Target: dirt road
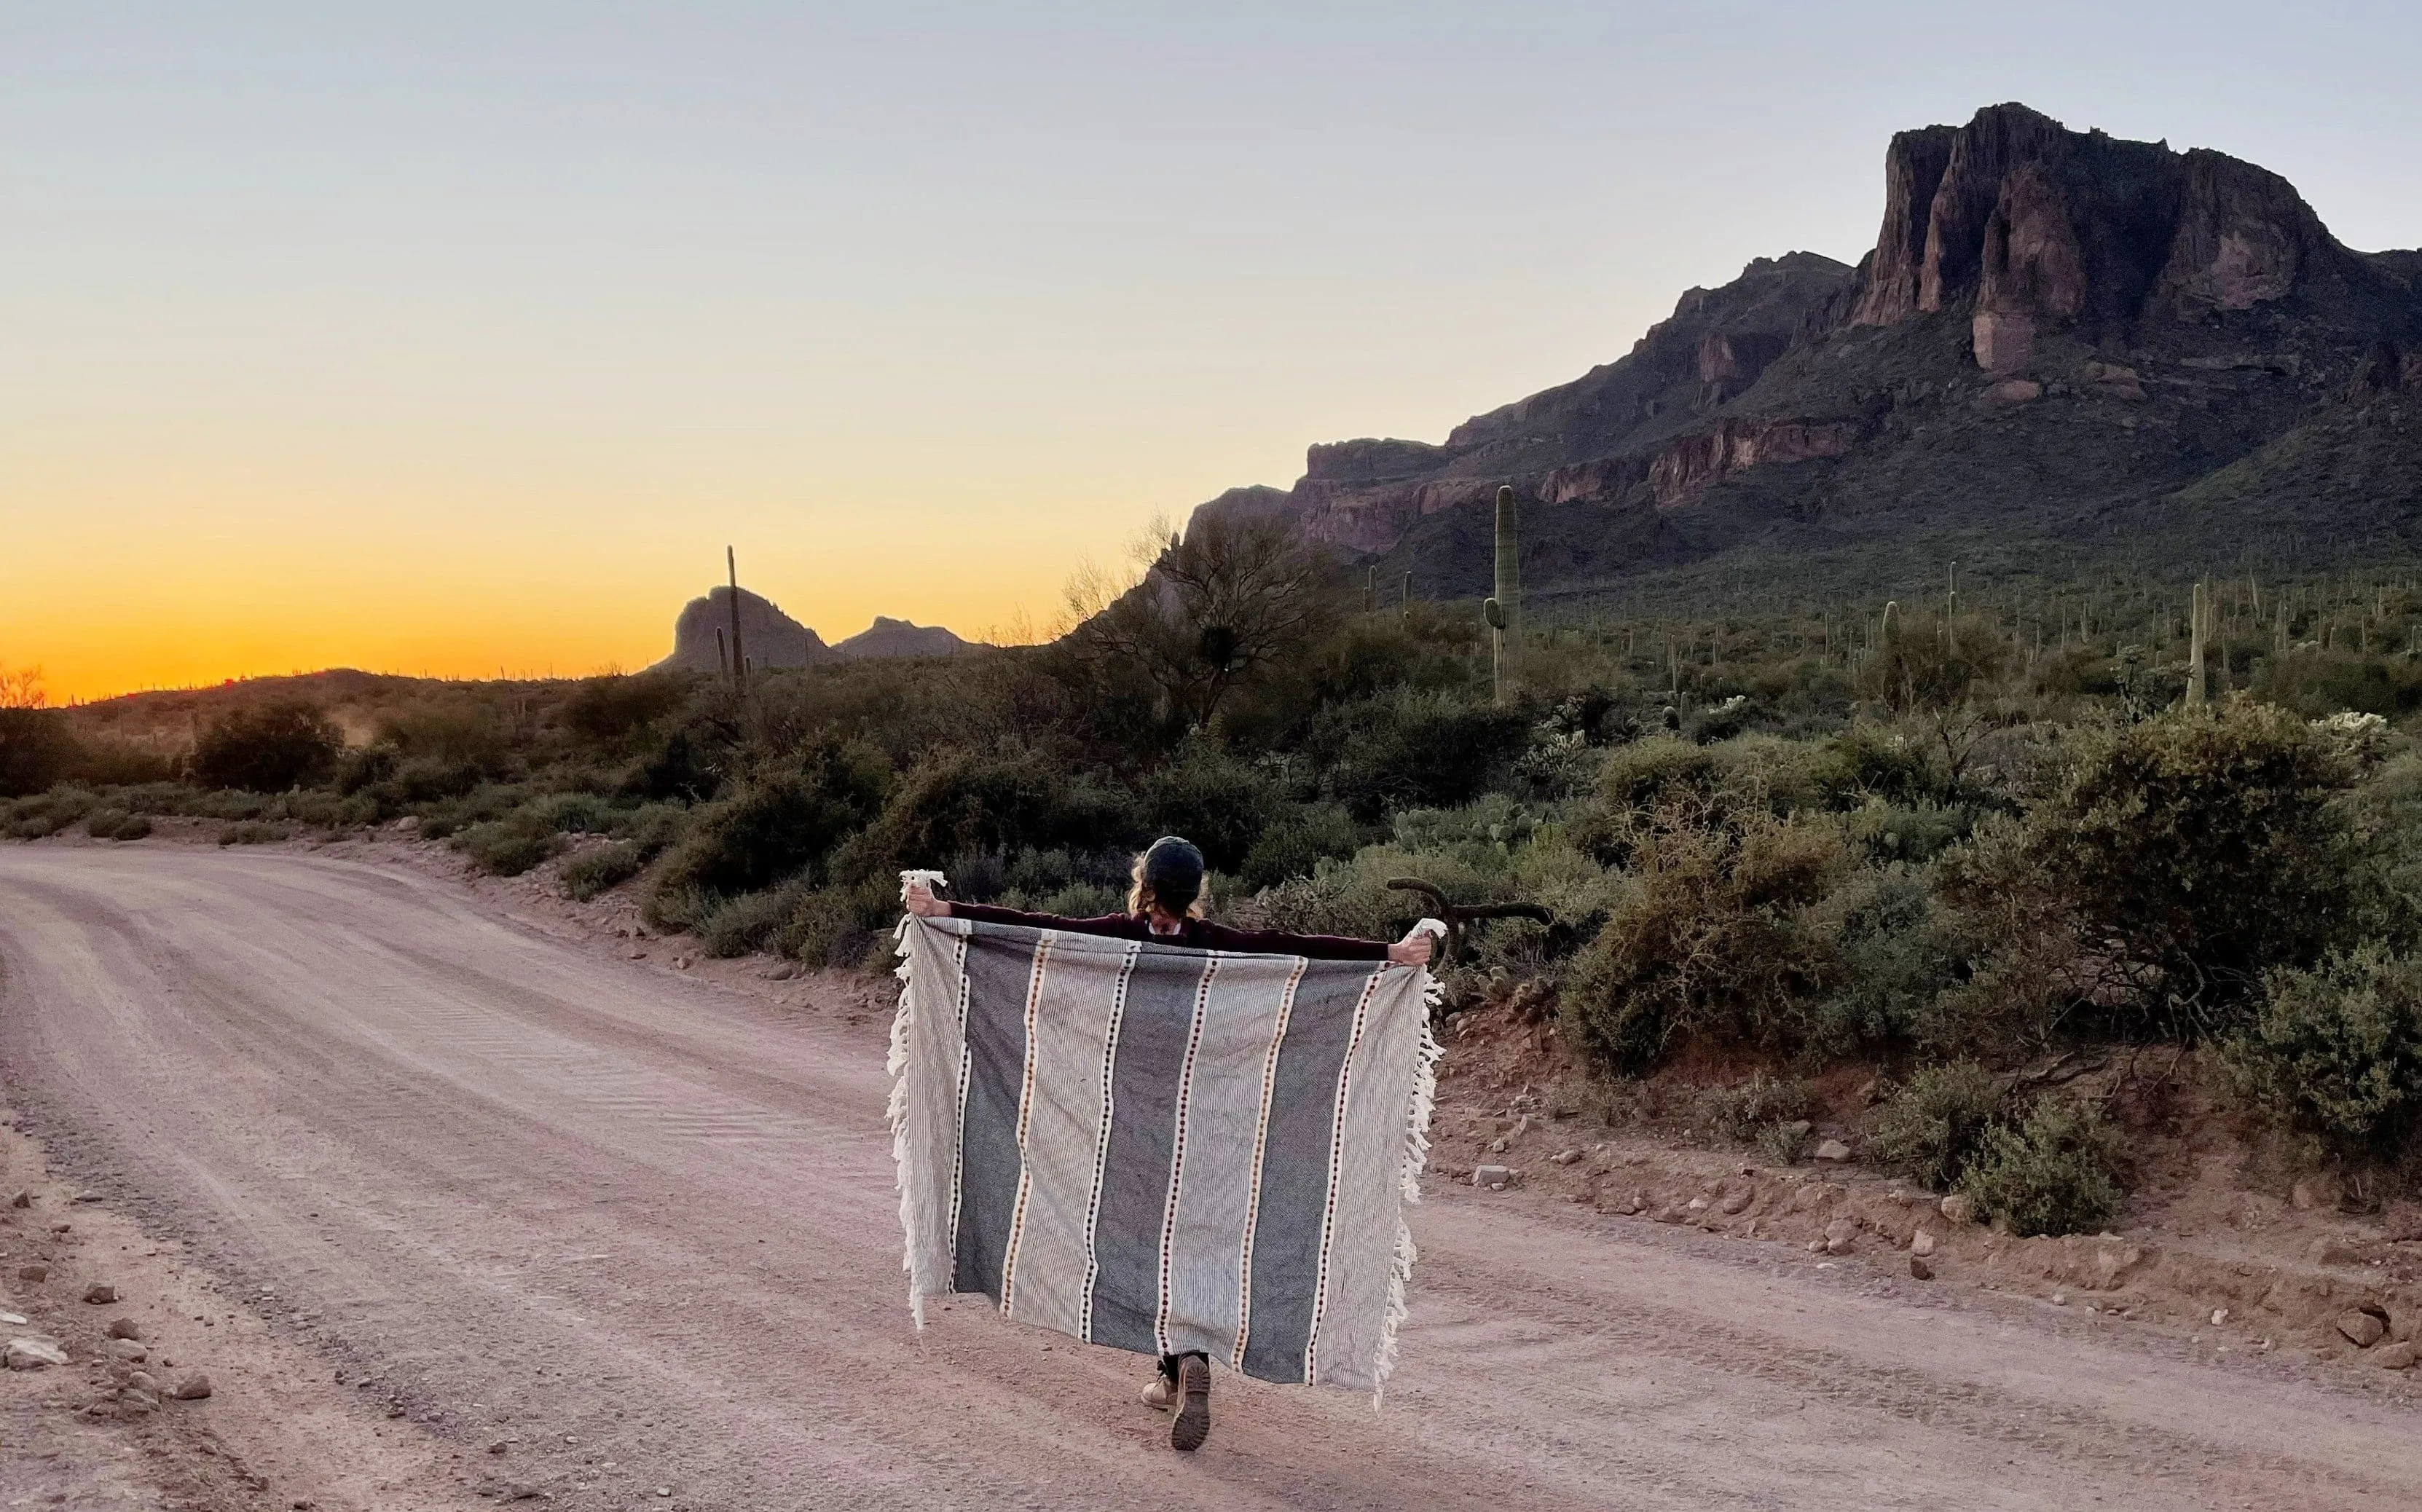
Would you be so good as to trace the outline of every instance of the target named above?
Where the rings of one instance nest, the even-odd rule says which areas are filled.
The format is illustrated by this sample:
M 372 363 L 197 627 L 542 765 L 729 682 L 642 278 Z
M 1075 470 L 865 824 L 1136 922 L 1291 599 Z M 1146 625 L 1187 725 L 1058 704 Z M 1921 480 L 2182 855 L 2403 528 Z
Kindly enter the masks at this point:
M 270 1315 L 317 1370 L 370 1378 L 443 1461 L 459 1453 L 462 1498 L 499 1465 L 566 1507 L 1153 1506 L 1355 1507 L 2405 1507 L 2422 1504 L 2422 1420 L 2397 1406 L 2299 1378 L 2284 1364 L 2200 1362 L 2177 1346 L 2099 1333 L 2085 1317 L 1820 1267 L 1814 1256 L 1435 1183 L 1415 1221 L 1423 1251 L 1402 1367 L 1376 1416 L 1367 1398 L 1220 1378 L 1212 1444 L 1189 1459 L 1165 1448 L 1165 1419 L 1134 1403 L 1144 1362 L 1001 1323 L 979 1299 L 909 1327 L 884 1110 L 883 1023 L 778 1004 L 536 936 L 425 875 L 326 858 L 148 846 L 0 849 L 0 1060 L 55 1159 Z

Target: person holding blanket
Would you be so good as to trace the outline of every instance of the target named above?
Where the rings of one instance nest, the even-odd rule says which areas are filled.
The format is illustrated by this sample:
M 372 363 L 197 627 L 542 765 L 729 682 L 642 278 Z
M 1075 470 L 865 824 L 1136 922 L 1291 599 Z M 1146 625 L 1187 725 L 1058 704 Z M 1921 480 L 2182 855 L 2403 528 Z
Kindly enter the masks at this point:
M 1315 959 L 1384 961 L 1404 965 L 1425 965 L 1431 957 L 1432 937 L 1418 927 L 1394 943 L 1354 938 L 1235 929 L 1203 919 L 1205 861 L 1199 848 L 1182 838 L 1169 835 L 1156 842 L 1135 860 L 1126 912 L 1081 920 L 938 899 L 923 880 L 909 882 L 904 893 L 907 911 L 924 917 L 948 917 L 1235 953 L 1303 956 Z M 1161 1359 L 1158 1374 L 1141 1399 L 1158 1410 L 1175 1410 L 1170 1440 L 1173 1449 L 1191 1452 L 1204 1442 L 1209 1427 L 1209 1357 L 1199 1350 Z

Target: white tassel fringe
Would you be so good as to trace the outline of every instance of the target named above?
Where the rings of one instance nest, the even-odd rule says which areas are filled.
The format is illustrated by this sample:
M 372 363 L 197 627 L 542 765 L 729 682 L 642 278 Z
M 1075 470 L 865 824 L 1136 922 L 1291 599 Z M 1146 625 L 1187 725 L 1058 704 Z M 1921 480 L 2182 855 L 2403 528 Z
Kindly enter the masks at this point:
M 898 1007 L 892 1026 L 886 1068 L 893 1082 L 888 1105 L 904 1236 L 904 1270 L 908 1278 L 909 1305 L 915 1327 L 920 1331 L 925 1325 L 923 1303 L 928 1278 L 917 1274 L 919 1250 L 915 1206 L 910 1194 L 911 1157 L 908 1133 L 906 1072 L 913 1018 L 912 948 L 907 938 L 913 917 L 904 912 L 895 931 L 895 953 L 901 960 L 893 974 L 902 984 Z M 901 873 L 904 901 L 908 884 L 920 879 L 930 886 L 946 882 L 939 871 L 913 870 Z
M 1431 1152 L 1428 1132 L 1436 1099 L 1437 1063 L 1442 1049 L 1430 1029 L 1430 1019 L 1444 992 L 1441 981 L 1424 972 L 1419 1057 L 1410 1101 L 1401 1173 L 1401 1195 L 1405 1205 L 1420 1203 L 1420 1179 Z M 1381 1340 L 1374 1368 L 1373 1406 L 1376 1414 L 1380 1409 L 1385 1383 L 1397 1362 L 1400 1331 L 1408 1313 L 1407 1292 L 1417 1253 L 1408 1216 L 1400 1210 Z M 1423 927 L 1437 922 L 1424 920 Z

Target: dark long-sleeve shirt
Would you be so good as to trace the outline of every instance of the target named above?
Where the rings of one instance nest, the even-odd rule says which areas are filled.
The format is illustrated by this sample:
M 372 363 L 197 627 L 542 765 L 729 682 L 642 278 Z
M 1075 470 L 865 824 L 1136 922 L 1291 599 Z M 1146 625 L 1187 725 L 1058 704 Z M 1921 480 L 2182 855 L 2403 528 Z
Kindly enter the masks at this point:
M 1021 911 L 999 906 L 952 902 L 952 916 L 974 921 L 1018 925 L 1226 952 L 1302 956 L 1317 959 L 1386 961 L 1390 946 L 1382 942 L 1338 937 L 1295 935 L 1282 932 L 1242 930 L 1190 917 L 1184 920 L 1175 935 L 1155 935 L 1145 915 L 1118 914 L 1080 919 Z

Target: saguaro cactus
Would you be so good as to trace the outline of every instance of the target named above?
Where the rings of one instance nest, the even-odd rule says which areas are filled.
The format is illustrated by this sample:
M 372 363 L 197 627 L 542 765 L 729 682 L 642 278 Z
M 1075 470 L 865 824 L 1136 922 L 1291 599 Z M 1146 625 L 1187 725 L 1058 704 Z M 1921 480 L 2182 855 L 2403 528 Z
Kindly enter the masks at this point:
M 1517 508 L 1513 488 L 1502 485 L 1497 494 L 1495 520 L 1495 595 L 1484 604 L 1484 616 L 1493 634 L 1495 701 L 1501 706 L 1512 701 L 1518 684 L 1518 663 L 1520 641 L 1520 606 Z
M 743 651 L 739 592 L 736 580 L 736 559 L 732 546 L 727 545 L 727 563 L 730 595 L 731 640 L 730 669 L 735 688 L 745 688 L 747 664 Z
M 2208 610 L 2207 591 L 2204 583 L 2198 581 L 2194 585 L 2191 632 L 2190 669 L 2184 701 L 2188 708 L 2199 708 L 2206 702 L 2206 622 Z

